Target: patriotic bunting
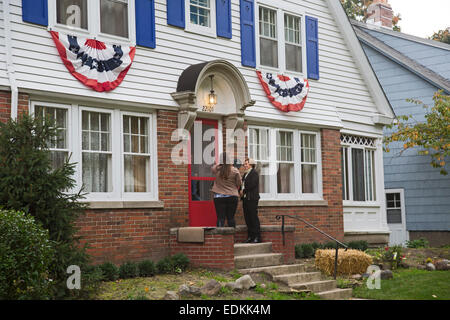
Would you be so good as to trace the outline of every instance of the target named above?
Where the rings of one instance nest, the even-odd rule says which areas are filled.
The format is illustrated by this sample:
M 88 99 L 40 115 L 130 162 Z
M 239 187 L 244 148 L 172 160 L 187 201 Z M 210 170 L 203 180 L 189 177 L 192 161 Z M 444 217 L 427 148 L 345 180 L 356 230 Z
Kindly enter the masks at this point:
M 50 31 L 60 56 L 64 64 L 73 76 L 85 85 L 99 92 L 110 91 L 116 88 L 123 80 L 131 66 L 135 53 L 135 47 L 123 47 L 120 45 L 109 45 L 94 39 L 88 39 L 75 36 L 66 35 L 59 32 Z
M 274 75 L 270 73 L 263 73 L 259 71 L 256 71 L 262 86 L 267 96 L 273 105 L 283 112 L 296 111 L 302 110 L 305 104 L 309 90 L 309 83 L 307 79 L 300 79 L 296 77 L 291 78 L 283 75 Z

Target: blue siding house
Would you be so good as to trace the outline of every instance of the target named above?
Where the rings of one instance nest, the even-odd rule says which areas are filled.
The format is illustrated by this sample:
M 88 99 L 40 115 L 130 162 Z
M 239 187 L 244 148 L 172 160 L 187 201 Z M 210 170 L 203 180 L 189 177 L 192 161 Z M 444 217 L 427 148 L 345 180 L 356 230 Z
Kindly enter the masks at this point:
M 407 102 L 406 98 L 418 100 L 429 106 L 433 106 L 433 95 L 439 90 L 444 90 L 444 94 L 450 94 L 450 45 L 393 31 L 383 26 L 352 21 L 354 29 L 370 63 L 396 115 L 412 115 L 416 121 L 424 121 L 426 110 L 423 106 Z M 384 175 L 386 194 L 386 210 L 387 220 L 390 231 L 390 244 L 403 244 L 408 240 L 425 238 L 433 245 L 438 246 L 450 243 L 450 175 L 445 176 L 431 166 L 429 157 L 419 155 L 416 149 L 403 151 L 403 142 L 390 144 L 390 153 L 384 152 Z M 385 134 L 389 134 L 389 129 L 385 129 Z

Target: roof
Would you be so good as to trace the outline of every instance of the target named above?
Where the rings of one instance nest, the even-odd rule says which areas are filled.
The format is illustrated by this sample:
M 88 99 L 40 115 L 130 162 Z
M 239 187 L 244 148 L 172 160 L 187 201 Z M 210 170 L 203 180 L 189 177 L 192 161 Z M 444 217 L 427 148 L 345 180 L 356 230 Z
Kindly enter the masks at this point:
M 355 32 L 360 42 L 375 50 L 391 60 L 397 63 L 438 88 L 450 93 L 450 80 L 449 73 L 441 72 L 441 70 L 445 70 L 444 65 L 450 70 L 450 45 L 433 40 L 425 39 L 390 30 L 381 27 L 366 24 L 352 20 Z M 387 41 L 385 37 L 376 35 L 376 33 L 399 39 L 410 41 L 412 45 L 419 44 L 422 50 L 428 51 L 427 60 L 407 53 L 406 49 L 395 45 L 399 42 L 393 41 Z M 439 60 L 444 61 L 437 65 L 435 64 L 431 67 L 426 65 L 425 61 Z
M 379 115 L 374 117 L 374 123 L 386 124 L 390 123 L 390 119 L 396 118 L 391 105 L 385 94 L 384 90 L 379 82 L 377 77 L 369 62 L 360 42 L 359 42 L 350 22 L 340 1 L 332 0 L 325 0 L 334 18 L 342 33 L 343 37 L 349 46 L 349 50 L 355 58 L 355 62 L 361 71 L 361 74 L 378 109 Z

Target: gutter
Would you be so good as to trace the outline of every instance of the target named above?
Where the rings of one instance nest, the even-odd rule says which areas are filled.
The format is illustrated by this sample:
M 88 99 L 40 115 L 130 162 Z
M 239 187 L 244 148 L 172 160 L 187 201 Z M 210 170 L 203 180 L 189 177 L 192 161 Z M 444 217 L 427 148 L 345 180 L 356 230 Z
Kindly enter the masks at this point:
M 11 119 L 17 119 L 18 111 L 18 88 L 15 77 L 15 70 L 12 57 L 12 44 L 11 33 L 10 10 L 10 0 L 3 0 L 4 25 L 5 37 L 6 64 L 7 72 L 8 77 L 11 89 Z

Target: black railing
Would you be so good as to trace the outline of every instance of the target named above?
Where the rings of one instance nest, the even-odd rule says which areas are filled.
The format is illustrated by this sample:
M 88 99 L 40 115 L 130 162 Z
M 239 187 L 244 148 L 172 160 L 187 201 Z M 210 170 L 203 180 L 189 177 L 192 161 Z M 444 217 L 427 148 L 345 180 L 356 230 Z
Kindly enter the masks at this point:
M 276 218 L 278 220 L 282 219 L 282 228 L 281 228 L 283 240 L 283 245 L 285 245 L 285 233 L 284 229 L 285 225 L 285 217 L 289 217 L 290 218 L 299 220 L 306 224 L 332 240 L 336 242 L 335 264 L 334 267 L 334 279 L 336 279 L 337 270 L 338 254 L 339 245 L 345 248 L 345 252 L 348 248 L 348 246 L 344 244 L 330 235 L 324 232 L 315 226 L 303 219 L 299 217 L 287 215 L 277 215 Z

